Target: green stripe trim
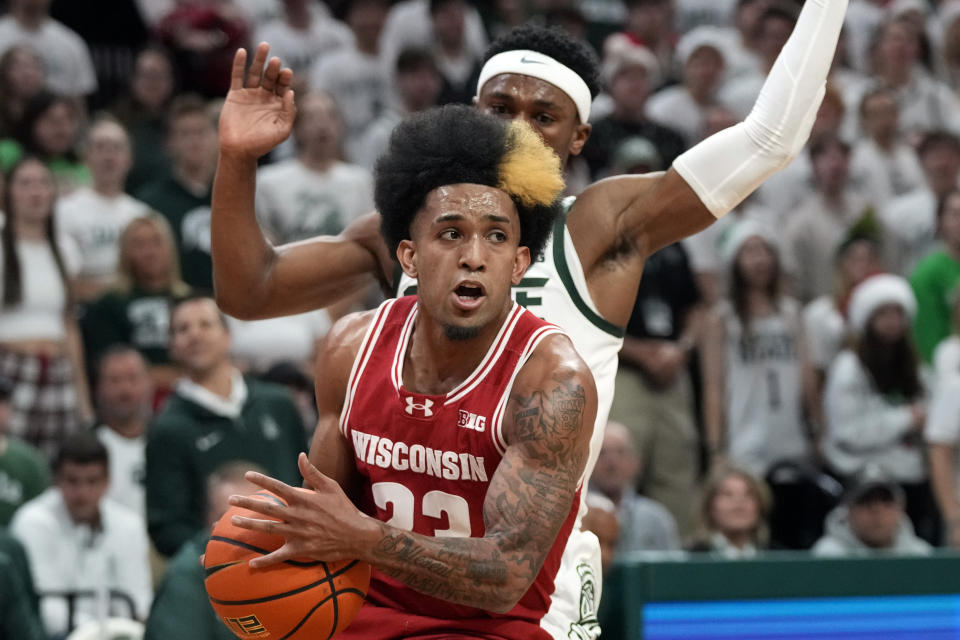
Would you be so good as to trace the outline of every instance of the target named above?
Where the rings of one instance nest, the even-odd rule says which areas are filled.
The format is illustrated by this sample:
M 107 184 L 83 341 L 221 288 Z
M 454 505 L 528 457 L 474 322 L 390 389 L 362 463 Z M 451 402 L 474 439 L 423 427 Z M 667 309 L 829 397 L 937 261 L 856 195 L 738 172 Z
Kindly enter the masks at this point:
M 569 207 L 565 207 L 565 211 L 556 220 L 553 233 L 553 243 L 554 262 L 559 276 L 573 303 L 585 318 L 601 330 L 617 338 L 625 337 L 626 330 L 610 322 L 599 315 L 588 306 L 580 294 L 572 277 L 565 255 L 565 226 L 566 216 L 569 211 Z

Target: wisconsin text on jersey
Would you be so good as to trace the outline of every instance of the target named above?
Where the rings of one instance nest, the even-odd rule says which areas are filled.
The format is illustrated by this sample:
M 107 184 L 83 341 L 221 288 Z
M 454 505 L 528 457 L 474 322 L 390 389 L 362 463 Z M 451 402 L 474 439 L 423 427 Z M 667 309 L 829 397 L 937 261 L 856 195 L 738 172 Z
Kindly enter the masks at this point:
M 390 468 L 400 471 L 406 471 L 451 480 L 487 482 L 488 478 L 484 463 L 484 457 L 452 451 L 442 451 L 419 444 L 408 445 L 407 443 L 359 431 L 354 429 L 351 433 L 356 457 L 360 460 L 384 469 Z

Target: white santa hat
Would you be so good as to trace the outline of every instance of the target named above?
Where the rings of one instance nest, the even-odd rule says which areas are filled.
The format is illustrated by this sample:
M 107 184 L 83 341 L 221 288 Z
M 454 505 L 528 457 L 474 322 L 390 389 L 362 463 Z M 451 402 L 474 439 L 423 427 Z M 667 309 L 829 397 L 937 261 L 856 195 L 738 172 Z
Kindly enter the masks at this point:
M 720 254 L 725 263 L 732 264 L 745 242 L 750 238 L 759 237 L 764 240 L 771 249 L 778 251 L 778 245 L 772 230 L 765 224 L 751 218 L 745 218 L 736 222 L 722 233 L 719 242 Z
M 857 333 L 861 333 L 872 315 L 883 306 L 890 304 L 895 304 L 900 306 L 911 321 L 916 314 L 917 302 L 913 292 L 907 280 L 899 276 L 888 274 L 880 274 L 869 277 L 858 285 L 854 290 L 851 296 L 848 311 L 848 321 L 851 329 Z

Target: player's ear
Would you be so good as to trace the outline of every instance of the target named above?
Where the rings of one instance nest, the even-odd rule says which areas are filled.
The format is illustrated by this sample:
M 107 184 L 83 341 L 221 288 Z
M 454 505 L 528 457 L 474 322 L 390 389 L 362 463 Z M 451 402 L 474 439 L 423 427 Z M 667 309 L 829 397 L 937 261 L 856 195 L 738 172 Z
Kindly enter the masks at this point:
M 518 285 L 522 279 L 531 262 L 531 258 L 529 248 L 525 246 L 518 246 L 516 251 L 513 271 L 511 281 L 513 285 Z
M 574 134 L 571 140 L 568 148 L 571 156 L 576 156 L 580 154 L 589 137 L 592 127 L 590 124 L 578 124 L 575 128 Z
M 396 251 L 397 258 L 400 265 L 403 270 L 409 277 L 414 278 L 418 277 L 415 261 L 416 249 L 416 245 L 412 240 L 404 239 L 399 244 Z

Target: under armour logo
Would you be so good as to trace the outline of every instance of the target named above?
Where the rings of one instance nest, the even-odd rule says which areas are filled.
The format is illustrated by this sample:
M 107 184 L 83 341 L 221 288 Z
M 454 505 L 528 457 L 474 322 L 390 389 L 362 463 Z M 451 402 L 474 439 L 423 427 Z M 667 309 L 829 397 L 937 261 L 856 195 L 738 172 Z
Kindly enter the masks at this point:
M 545 61 L 533 59 L 528 59 L 526 54 L 522 56 L 520 62 L 527 64 L 543 64 L 543 65 L 547 64 Z
M 423 403 L 415 403 L 413 396 L 406 396 L 406 405 L 405 412 L 411 415 L 414 415 L 414 411 L 422 411 L 424 417 L 431 417 L 433 414 L 432 407 L 434 403 L 431 399 L 425 398 L 423 399 Z

